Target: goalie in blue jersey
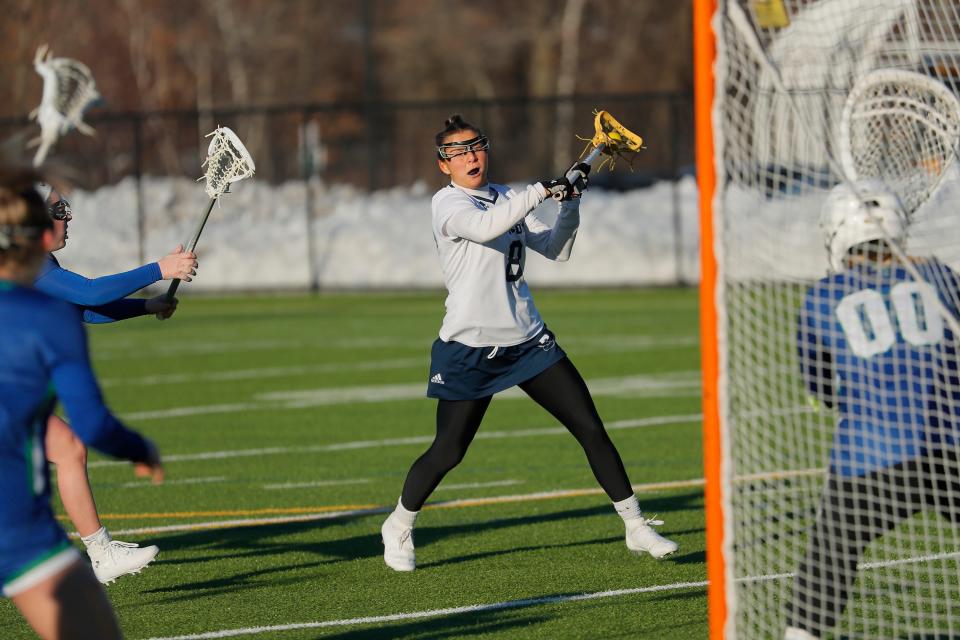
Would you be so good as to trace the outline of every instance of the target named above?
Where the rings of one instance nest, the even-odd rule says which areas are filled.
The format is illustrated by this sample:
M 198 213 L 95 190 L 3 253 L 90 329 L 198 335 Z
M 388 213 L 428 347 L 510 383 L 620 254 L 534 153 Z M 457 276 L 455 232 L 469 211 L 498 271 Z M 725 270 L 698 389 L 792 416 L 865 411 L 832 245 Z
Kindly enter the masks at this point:
M 38 634 L 45 638 L 67 637 L 109 639 L 122 637 L 108 599 L 96 578 L 58 524 L 50 504 L 49 474 L 45 458 L 45 431 L 54 405 L 59 399 L 71 420 L 72 428 L 83 441 L 107 454 L 141 464 L 152 473 L 161 469 L 156 448 L 149 441 L 122 425 L 106 408 L 92 370 L 80 311 L 74 305 L 52 298 L 31 287 L 53 241 L 52 224 L 42 198 L 33 187 L 34 176 L 0 171 L 0 463 L 0 574 L 2 589 Z
M 954 523 L 960 522 L 960 477 L 956 446 L 957 395 L 960 391 L 957 367 L 957 340 L 944 314 L 958 317 L 959 275 L 936 259 L 910 259 L 919 280 L 893 255 L 889 242 L 902 246 L 907 226 L 898 198 L 876 181 L 862 181 L 853 186 L 841 185 L 833 189 L 822 210 L 821 221 L 834 273 L 818 281 L 807 293 L 799 315 L 798 348 L 804 381 L 809 391 L 824 405 L 836 410 L 838 418 L 831 449 L 828 476 L 803 559 L 797 571 L 785 639 L 808 640 L 822 637 L 836 624 L 845 607 L 865 547 L 921 510 L 935 510 Z
M 161 319 L 169 318 L 176 309 L 176 300 L 167 301 L 165 294 L 149 299 L 126 297 L 162 279 L 178 278 L 189 281 L 196 272 L 197 261 L 194 254 L 179 247 L 159 260 L 126 272 L 90 279 L 63 268 L 52 254 L 66 245 L 72 213 L 69 203 L 57 190 L 46 184 L 36 185 L 48 208 L 53 227 L 53 245 L 42 266 L 34 286 L 48 295 L 76 305 L 86 323 L 104 323 L 146 315 L 156 314 Z M 154 544 L 142 547 L 135 544 L 114 540 L 100 521 L 87 473 L 87 449 L 65 421 L 51 414 L 46 434 L 46 451 L 48 460 L 57 466 L 57 484 L 62 503 L 86 548 L 96 575 L 101 582 L 108 583 L 125 574 L 137 573 L 155 558 L 159 550 Z M 137 468 L 138 474 L 143 475 L 145 469 Z

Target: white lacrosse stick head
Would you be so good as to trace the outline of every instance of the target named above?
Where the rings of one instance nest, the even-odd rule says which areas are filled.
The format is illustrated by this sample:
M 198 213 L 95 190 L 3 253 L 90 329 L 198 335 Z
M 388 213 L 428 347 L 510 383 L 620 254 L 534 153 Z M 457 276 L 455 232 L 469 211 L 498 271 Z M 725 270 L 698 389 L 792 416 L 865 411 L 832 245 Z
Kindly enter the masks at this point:
M 877 179 L 889 187 L 900 199 L 907 215 L 911 216 L 934 192 L 953 161 L 960 143 L 960 103 L 950 89 L 936 79 L 919 73 L 896 69 L 880 69 L 867 74 L 857 81 L 846 100 L 840 124 L 840 159 L 846 180 Z
M 34 165 L 39 166 L 59 137 L 75 128 L 87 135 L 93 135 L 94 130 L 82 120 L 85 112 L 100 100 L 94 79 L 88 67 L 78 61 L 67 58 L 54 58 L 47 45 L 42 45 L 38 49 L 34 59 L 34 68 L 44 81 L 41 103 L 31 114 L 37 121 L 41 128 L 41 135 L 31 144 L 40 144 L 34 159 Z
M 255 164 L 249 153 L 237 135 L 229 127 L 219 127 L 206 136 L 212 138 L 208 148 L 207 156 L 202 166 L 206 167 L 205 174 L 200 178 L 206 180 L 205 190 L 210 198 L 217 198 L 228 190 L 230 184 L 247 178 L 255 174 Z

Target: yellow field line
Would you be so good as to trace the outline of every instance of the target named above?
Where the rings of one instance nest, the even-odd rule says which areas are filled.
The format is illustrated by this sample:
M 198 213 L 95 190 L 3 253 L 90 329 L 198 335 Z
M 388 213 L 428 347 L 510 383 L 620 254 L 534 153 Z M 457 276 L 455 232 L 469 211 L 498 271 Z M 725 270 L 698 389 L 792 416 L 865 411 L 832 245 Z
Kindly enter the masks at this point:
M 382 505 L 367 505 L 348 504 L 317 507 L 270 508 L 243 510 L 225 510 L 112 514 L 99 514 L 102 520 L 169 519 L 204 517 L 249 517 L 269 515 L 306 515 L 339 512 L 339 516 L 361 515 L 362 512 L 385 512 L 390 510 Z M 603 494 L 602 488 L 587 488 L 514 495 L 462 499 L 438 502 L 425 505 L 425 510 L 463 508 L 488 505 L 568 498 Z M 703 478 L 689 480 L 661 482 L 632 485 L 637 493 L 703 486 Z M 217 528 L 219 523 L 194 523 L 193 527 Z M 250 525 L 277 523 L 283 519 L 253 521 Z M 243 526 L 236 522 L 224 523 L 229 526 Z M 66 520 L 66 516 L 58 515 L 59 519 Z
M 349 517 L 390 511 L 391 507 L 377 504 L 345 504 L 309 507 L 285 507 L 249 509 L 100 514 L 102 520 L 116 520 L 183 519 L 209 517 L 220 517 L 237 518 L 264 516 L 291 516 L 291 518 L 267 518 L 246 522 L 234 521 L 195 523 L 182 525 L 191 529 L 265 525 L 296 521 L 316 515 L 329 514 L 334 518 Z M 462 499 L 431 503 L 424 506 L 426 510 L 476 507 L 489 505 L 561 499 L 603 494 L 603 489 L 596 487 L 524 494 Z M 643 493 L 705 486 L 703 478 L 639 484 L 632 485 L 635 492 Z M 807 470 L 770 472 L 737 477 L 734 482 L 746 482 L 760 479 L 777 480 L 821 474 L 823 469 L 806 469 Z M 58 514 L 57 519 L 67 521 L 67 516 Z M 180 525 L 175 525 L 164 529 L 177 529 Z

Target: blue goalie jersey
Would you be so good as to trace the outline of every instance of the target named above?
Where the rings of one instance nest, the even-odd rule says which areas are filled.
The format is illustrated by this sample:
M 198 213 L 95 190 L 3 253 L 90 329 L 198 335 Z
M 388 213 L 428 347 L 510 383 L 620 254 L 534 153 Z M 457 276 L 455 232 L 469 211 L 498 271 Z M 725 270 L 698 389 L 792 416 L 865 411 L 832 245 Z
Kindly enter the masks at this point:
M 960 292 L 960 276 L 938 260 L 915 263 L 924 281 L 916 282 L 901 265 L 877 268 L 859 267 L 821 279 L 807 293 L 799 316 L 798 347 L 804 381 L 809 391 L 840 413 L 831 451 L 831 470 L 844 476 L 861 476 L 917 456 L 933 446 L 956 443 L 956 419 L 960 389 L 955 338 L 941 312 L 938 300 L 957 318 L 957 297 Z

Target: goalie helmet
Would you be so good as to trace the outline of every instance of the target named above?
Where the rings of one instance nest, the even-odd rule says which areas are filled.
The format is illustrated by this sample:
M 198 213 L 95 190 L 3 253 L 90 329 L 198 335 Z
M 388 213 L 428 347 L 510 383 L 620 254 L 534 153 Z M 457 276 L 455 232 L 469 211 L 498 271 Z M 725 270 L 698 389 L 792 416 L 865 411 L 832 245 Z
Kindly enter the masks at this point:
M 860 244 L 874 240 L 890 240 L 902 245 L 906 236 L 907 225 L 899 198 L 877 180 L 861 180 L 852 185 L 842 183 L 833 188 L 821 210 L 820 225 L 824 235 L 831 266 L 837 272 L 844 270 L 844 259 L 850 249 Z

